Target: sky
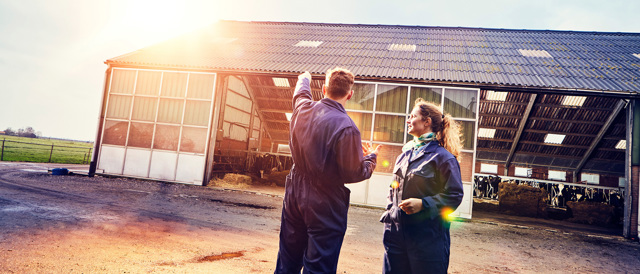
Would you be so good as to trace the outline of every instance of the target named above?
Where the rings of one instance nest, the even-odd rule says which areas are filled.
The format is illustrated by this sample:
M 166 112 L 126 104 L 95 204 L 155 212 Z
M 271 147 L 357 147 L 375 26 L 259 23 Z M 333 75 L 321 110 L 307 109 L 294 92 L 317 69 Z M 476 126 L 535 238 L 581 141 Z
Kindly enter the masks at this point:
M 0 130 L 32 127 L 43 136 L 88 141 L 95 140 L 106 69 L 105 60 L 214 24 L 220 20 L 298 22 L 494 28 L 515 29 L 627 32 L 640 33 L 640 0 L 537 0 L 533 1 L 507 0 L 437 0 L 403 0 L 385 1 L 373 0 L 273 1 L 255 0 L 186 0 L 176 1 L 154 0 L 75 0 L 20 0 L 0 0 Z

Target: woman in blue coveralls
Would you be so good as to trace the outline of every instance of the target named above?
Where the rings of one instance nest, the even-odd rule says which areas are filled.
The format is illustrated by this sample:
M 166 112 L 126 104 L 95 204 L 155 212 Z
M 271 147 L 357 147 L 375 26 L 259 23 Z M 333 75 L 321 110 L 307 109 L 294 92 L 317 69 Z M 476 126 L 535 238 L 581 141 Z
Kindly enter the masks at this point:
M 447 215 L 455 210 L 462 201 L 463 191 L 459 164 L 457 159 L 461 146 L 459 128 L 450 115 L 445 115 L 434 105 L 418 98 L 407 122 L 408 132 L 415 138 L 403 146 L 403 153 L 398 156 L 393 170 L 394 180 L 391 185 L 387 209 L 380 219 L 385 225 L 383 240 L 385 249 L 383 273 L 447 273 L 450 250 L 450 235 Z

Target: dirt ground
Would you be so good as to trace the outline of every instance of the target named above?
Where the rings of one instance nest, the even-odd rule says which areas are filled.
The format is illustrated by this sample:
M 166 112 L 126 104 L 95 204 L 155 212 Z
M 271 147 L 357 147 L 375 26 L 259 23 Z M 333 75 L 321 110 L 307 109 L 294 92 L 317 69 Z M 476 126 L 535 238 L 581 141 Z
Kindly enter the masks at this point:
M 242 191 L 120 178 L 48 175 L 46 170 L 54 165 L 0 162 L 0 273 L 272 273 L 277 255 L 282 188 L 272 186 L 253 186 Z M 576 273 L 636 273 L 640 267 L 640 244 L 622 238 L 614 231 L 553 221 L 511 217 L 488 212 L 474 212 L 474 219 L 453 221 L 450 273 L 528 273 L 551 272 Z M 381 243 L 382 225 L 377 221 L 382 211 L 378 209 L 351 206 L 349 213 L 349 223 L 339 262 L 338 273 L 381 273 L 383 248 Z

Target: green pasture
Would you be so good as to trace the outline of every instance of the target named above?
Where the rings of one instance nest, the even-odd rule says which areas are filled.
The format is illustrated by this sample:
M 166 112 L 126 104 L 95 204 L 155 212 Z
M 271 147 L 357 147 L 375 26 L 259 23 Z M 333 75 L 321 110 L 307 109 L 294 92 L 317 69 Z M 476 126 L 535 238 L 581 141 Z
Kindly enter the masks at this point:
M 0 140 L 1 160 L 6 161 L 34 162 L 76 164 L 88 164 L 91 158 L 90 151 L 93 152 L 93 144 L 84 142 L 48 139 L 44 138 L 31 138 L 11 136 L 0 135 Z

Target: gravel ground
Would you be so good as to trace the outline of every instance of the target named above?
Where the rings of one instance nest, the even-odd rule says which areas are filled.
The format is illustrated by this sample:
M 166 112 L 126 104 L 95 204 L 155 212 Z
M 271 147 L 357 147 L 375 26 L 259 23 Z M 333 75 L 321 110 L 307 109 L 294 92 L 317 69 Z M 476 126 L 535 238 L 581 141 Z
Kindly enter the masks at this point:
M 121 178 L 48 175 L 46 169 L 57 165 L 0 162 L 0 273 L 272 273 L 277 255 L 279 226 L 282 198 L 271 191 L 249 192 Z M 640 244 L 626 240 L 618 236 L 574 226 L 477 213 L 477 219 L 453 222 L 450 273 L 529 273 L 548 272 L 587 273 L 637 273 L 640 268 Z M 382 265 L 382 225 L 377 221 L 382 210 L 352 206 L 349 213 L 349 223 L 339 263 L 338 273 L 379 273 Z

